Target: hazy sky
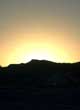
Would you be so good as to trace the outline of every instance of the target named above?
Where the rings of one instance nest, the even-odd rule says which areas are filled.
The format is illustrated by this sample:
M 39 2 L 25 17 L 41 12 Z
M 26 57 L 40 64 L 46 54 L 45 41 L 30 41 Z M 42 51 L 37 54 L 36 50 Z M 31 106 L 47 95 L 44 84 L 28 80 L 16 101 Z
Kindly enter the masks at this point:
M 31 59 L 33 58 L 40 59 L 44 59 L 59 62 L 73 62 L 80 61 L 80 0 L 0 0 L 0 65 L 6 66 L 7 65 L 11 63 L 17 63 L 26 62 Z

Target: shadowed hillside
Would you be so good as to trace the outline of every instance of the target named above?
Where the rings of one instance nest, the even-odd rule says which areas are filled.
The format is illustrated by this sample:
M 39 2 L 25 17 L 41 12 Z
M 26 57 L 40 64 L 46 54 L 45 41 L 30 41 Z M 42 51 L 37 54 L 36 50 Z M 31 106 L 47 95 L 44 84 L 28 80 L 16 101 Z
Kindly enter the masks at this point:
M 67 63 L 56 63 L 48 61 L 43 60 L 41 61 L 37 60 L 33 60 L 28 63 L 26 64 L 14 64 L 7 66 L 9 67 L 0 68 L 0 76 L 1 86 L 6 85 L 8 84 L 6 83 L 9 83 L 8 86 L 10 85 L 13 86 L 11 85 L 16 85 L 17 87 L 22 85 L 23 87 L 23 83 L 27 88 L 27 86 L 32 87 L 67 87 L 65 86 L 71 87 L 80 86 L 80 63 L 75 63 L 71 64 Z
M 48 108 L 47 106 L 51 107 L 58 110 L 59 108 L 57 107 L 61 107 L 61 110 L 63 106 L 68 107 L 68 108 L 73 105 L 75 109 L 78 105 L 79 107 L 79 103 L 78 101 L 74 101 L 77 100 L 74 98 L 79 98 L 80 88 L 80 63 L 71 63 L 73 64 L 67 63 L 58 63 L 42 60 L 43 61 L 35 60 L 31 60 L 31 61 L 25 64 L 12 64 L 7 67 L 0 67 L 0 100 L 1 106 L 5 107 L 3 108 L 4 110 L 7 106 L 9 110 L 10 109 L 14 110 L 16 108 L 14 108 L 15 106 L 23 108 L 17 108 L 20 110 L 24 110 L 24 105 L 25 102 L 25 109 L 28 109 L 29 104 L 30 105 L 33 106 L 34 104 L 37 108 L 37 104 L 38 106 L 42 106 L 41 110 L 43 109 L 43 106 L 47 107 L 46 109 L 48 110 Z M 32 108 L 33 110 L 33 107 L 29 109 L 31 110 Z M 5 106 L 3 106 L 4 104 Z M 37 109 L 39 109 L 38 107 Z M 46 106 L 45 105 L 46 103 Z

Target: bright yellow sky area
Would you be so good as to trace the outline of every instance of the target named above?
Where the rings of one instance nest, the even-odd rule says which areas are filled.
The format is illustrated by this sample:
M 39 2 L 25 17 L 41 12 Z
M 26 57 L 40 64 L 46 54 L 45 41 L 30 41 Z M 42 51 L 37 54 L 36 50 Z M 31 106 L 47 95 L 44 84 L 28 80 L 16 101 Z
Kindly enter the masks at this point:
M 77 58 L 73 58 L 74 56 L 75 53 L 73 52 L 75 51 L 71 50 L 76 48 L 76 46 L 74 46 L 74 42 L 67 39 L 67 36 L 69 36 L 69 33 L 64 32 L 62 29 L 58 29 L 57 27 L 57 32 L 54 28 L 54 31 L 52 31 L 46 28 L 41 28 L 41 29 L 37 27 L 36 29 L 36 27 L 31 30 L 27 29 L 29 30 L 25 29 L 22 30 L 22 31 L 19 29 L 20 30 L 14 33 L 10 31 L 8 35 L 13 37 L 8 40 L 10 41 L 7 41 L 7 45 L 6 46 L 4 42 L 4 45 L 2 49 L 3 53 L 1 55 L 0 53 L 1 62 L 2 66 L 7 66 L 8 64 L 17 63 L 25 63 L 31 60 L 31 59 L 48 60 L 56 62 L 70 62 L 77 61 Z M 70 46 L 71 44 L 71 48 Z M 73 57 L 72 56 L 73 53 Z M 56 37 L 53 37 L 54 36 Z

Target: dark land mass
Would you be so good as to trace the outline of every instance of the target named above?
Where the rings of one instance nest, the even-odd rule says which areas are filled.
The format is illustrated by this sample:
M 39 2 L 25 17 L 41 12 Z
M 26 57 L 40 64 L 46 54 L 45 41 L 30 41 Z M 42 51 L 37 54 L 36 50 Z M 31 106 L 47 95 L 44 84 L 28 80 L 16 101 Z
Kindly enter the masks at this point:
M 8 109 L 13 110 L 80 110 L 80 62 L 74 63 L 58 63 L 42 60 L 43 61 L 36 60 L 32 60 L 28 63 L 24 64 L 12 64 L 7 67 L 0 67 L 0 110 Z

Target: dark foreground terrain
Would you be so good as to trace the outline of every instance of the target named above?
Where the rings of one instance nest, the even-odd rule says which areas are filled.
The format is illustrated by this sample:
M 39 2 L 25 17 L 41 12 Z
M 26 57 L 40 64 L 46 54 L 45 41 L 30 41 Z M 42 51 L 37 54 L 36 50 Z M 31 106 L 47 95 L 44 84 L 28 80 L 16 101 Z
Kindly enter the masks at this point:
M 5 68 L 0 67 L 0 110 L 40 110 L 80 110 L 80 63 L 66 64 L 64 63 L 57 63 L 46 61 L 32 60 L 32 61 L 26 64 L 14 64 L 7 66 L 9 67 L 3 67 Z

